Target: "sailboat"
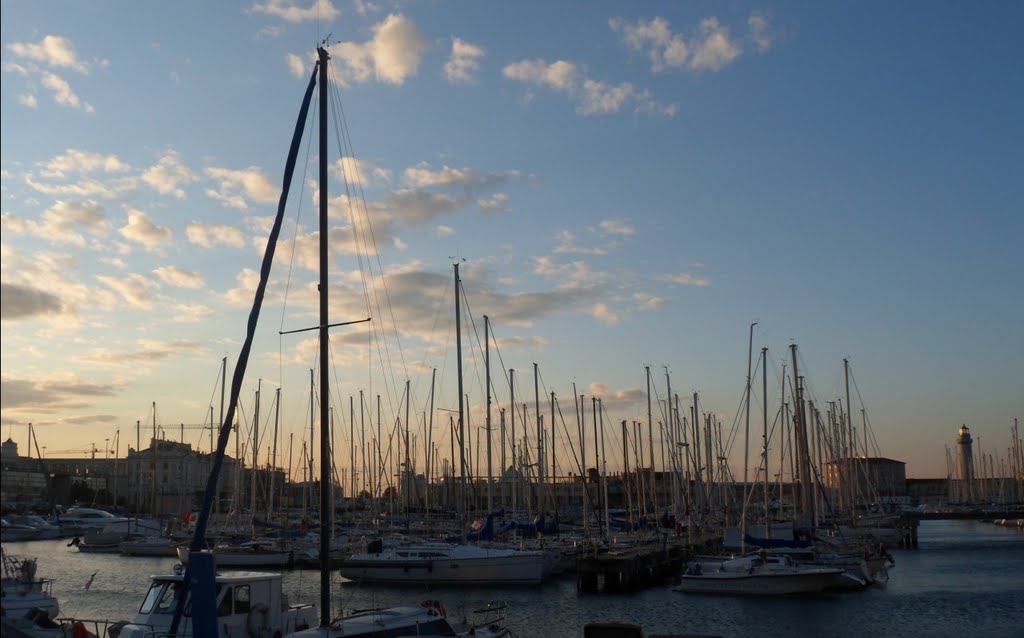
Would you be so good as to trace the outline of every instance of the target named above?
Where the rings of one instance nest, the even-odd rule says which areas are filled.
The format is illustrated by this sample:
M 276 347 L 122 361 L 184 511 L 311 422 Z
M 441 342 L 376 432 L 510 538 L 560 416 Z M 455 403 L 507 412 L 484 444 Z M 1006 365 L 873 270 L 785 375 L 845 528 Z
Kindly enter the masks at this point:
M 328 52 L 324 44 L 317 47 L 318 59 L 305 92 L 289 150 L 280 200 L 265 252 L 246 334 L 232 380 L 230 401 L 219 432 L 213 464 L 184 570 L 180 579 L 165 579 L 167 583 L 159 596 L 168 612 L 174 609 L 167 635 L 181 635 L 179 627 L 196 636 L 228 636 L 220 621 L 224 611 L 221 607 L 231 586 L 223 575 L 216 575 L 215 555 L 204 548 L 219 473 L 222 466 L 241 387 L 247 365 L 281 227 L 289 189 L 314 89 L 319 82 L 319 321 L 318 329 L 320 369 L 321 475 L 319 542 L 321 556 L 328 556 L 333 506 L 331 499 L 331 467 L 328 359 L 328 240 Z M 389 636 L 417 635 L 480 636 L 495 638 L 509 635 L 504 626 L 504 606 L 485 609 L 493 613 L 480 624 L 456 627 L 447 617 L 442 603 L 427 600 L 424 604 L 362 612 L 339 618 L 332 618 L 331 599 L 330 560 L 320 560 L 320 623 L 318 628 L 295 632 L 302 625 L 293 617 L 294 624 L 273 626 L 271 620 L 281 605 L 281 599 L 263 601 L 255 618 L 251 606 L 247 626 L 258 623 L 260 633 L 308 637 L 319 636 L 379 636 L 383 626 Z M 254 578 L 262 575 L 250 571 L 239 574 Z M 190 612 L 183 625 L 186 609 Z

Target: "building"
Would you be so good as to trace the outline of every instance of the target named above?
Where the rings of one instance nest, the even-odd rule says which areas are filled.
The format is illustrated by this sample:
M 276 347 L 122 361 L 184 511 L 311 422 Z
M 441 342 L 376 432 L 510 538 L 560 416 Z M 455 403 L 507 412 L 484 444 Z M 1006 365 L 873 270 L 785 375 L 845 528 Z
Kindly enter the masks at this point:
M 966 424 L 962 424 L 957 437 L 957 464 L 960 483 L 959 495 L 961 500 L 971 502 L 976 501 L 972 444 L 972 440 L 969 429 Z
M 874 501 L 879 497 L 906 497 L 906 463 L 882 457 L 851 457 L 825 463 L 824 474 L 824 484 L 839 493 L 841 506 Z

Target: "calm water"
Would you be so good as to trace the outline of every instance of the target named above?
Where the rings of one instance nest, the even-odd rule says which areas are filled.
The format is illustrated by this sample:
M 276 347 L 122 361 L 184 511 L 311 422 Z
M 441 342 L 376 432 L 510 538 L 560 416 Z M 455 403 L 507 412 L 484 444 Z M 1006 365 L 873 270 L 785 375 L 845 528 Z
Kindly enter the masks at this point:
M 728 636 L 891 636 L 1024 637 L 1024 533 L 977 521 L 923 522 L 918 550 L 892 550 L 897 562 L 888 584 L 863 591 L 822 596 L 764 600 L 760 599 L 689 595 L 672 591 L 669 587 L 655 588 L 632 595 L 577 594 L 572 577 L 531 588 L 472 589 L 369 586 L 335 582 L 335 604 L 351 608 L 415 603 L 427 597 L 441 599 L 452 616 L 461 607 L 472 610 L 489 600 L 504 600 L 510 606 L 508 626 L 521 638 L 580 638 L 585 622 L 603 620 L 642 624 L 647 634 L 676 632 Z M 170 572 L 175 560 L 81 554 L 61 540 L 3 544 L 7 553 L 39 557 L 39 576 L 53 578 L 64 617 L 131 619 L 141 602 L 150 574 Z M 319 602 L 319 573 L 297 570 L 284 573 L 285 588 L 292 602 Z M 84 586 L 94 571 L 96 576 L 88 592 Z

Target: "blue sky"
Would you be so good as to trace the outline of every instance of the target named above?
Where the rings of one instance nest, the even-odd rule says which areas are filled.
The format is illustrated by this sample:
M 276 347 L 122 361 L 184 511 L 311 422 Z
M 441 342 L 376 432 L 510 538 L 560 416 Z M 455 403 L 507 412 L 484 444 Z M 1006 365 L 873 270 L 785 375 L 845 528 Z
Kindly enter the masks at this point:
M 297 2 L 271 0 L 254 3 L 65 3 L 5 2 L 2 39 L 2 436 L 27 445 L 26 423 L 36 423 L 40 444 L 67 457 L 121 434 L 122 454 L 156 401 L 158 421 L 177 439 L 179 423 L 202 424 L 216 394 L 221 357 L 234 365 L 296 114 L 318 41 L 328 35 L 351 147 L 330 158 L 359 171 L 364 198 L 346 202 L 338 180 L 332 183 L 332 321 L 375 315 L 376 341 L 361 326 L 334 331 L 334 404 L 347 423 L 350 394 L 383 395 L 385 422 L 393 421 L 406 377 L 412 382 L 414 415 L 428 409 L 431 368 L 438 368 L 438 407 L 456 406 L 451 264 L 458 257 L 477 332 L 488 314 L 499 341 L 492 372 L 517 368 L 517 396 L 532 403 L 534 361 L 574 431 L 572 391 L 603 397 L 609 421 L 646 419 L 644 365 L 650 365 L 663 400 L 665 368 L 681 396 L 699 392 L 702 410 L 719 414 L 727 439 L 744 392 L 748 328 L 755 320 L 754 348 L 769 347 L 769 412 L 778 410 L 780 368 L 794 342 L 818 404 L 843 396 L 842 358 L 848 358 L 881 454 L 906 461 L 910 476 L 942 476 L 957 426 L 967 422 L 985 450 L 1005 454 L 1012 418 L 1024 416 L 1022 214 L 1024 161 L 1020 27 L 1024 11 L 1017 3 L 585 3 Z M 282 429 L 298 451 L 308 426 L 308 378 L 317 350 L 309 335 L 278 338 L 277 331 L 315 323 L 314 148 L 297 174 L 271 286 L 241 401 L 250 417 L 257 380 L 282 389 Z M 479 353 L 466 353 L 473 426 L 482 424 Z M 375 244 L 352 244 L 352 223 L 372 230 Z M 742 435 L 728 452 L 741 474 Z M 361 281 L 383 301 L 367 310 Z M 438 424 L 434 440 L 447 450 L 447 431 Z M 200 430 L 190 430 L 185 440 L 206 446 Z M 505 381 L 496 382 L 500 406 L 508 401 Z

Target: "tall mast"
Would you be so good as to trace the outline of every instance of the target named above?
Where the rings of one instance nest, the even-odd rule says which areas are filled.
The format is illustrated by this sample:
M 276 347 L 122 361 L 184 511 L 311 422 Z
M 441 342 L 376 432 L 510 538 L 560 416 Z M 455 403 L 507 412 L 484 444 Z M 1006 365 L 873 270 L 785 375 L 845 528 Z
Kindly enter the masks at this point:
M 769 488 L 768 441 L 767 391 L 767 347 L 762 347 L 761 352 L 762 378 L 763 422 L 763 465 L 765 478 L 763 487 L 764 491 L 765 523 L 766 537 L 770 539 L 771 520 L 769 509 Z
M 658 507 L 657 501 L 656 473 L 655 469 L 653 435 L 653 423 L 651 403 L 651 395 L 650 386 L 651 382 L 649 366 L 645 366 L 645 373 L 647 388 L 647 408 L 649 443 L 650 481 L 651 485 L 651 501 L 652 507 L 656 516 Z
M 745 402 L 745 430 L 744 453 L 743 482 L 743 505 L 741 525 L 742 530 L 741 534 L 741 548 L 746 547 L 742 540 L 746 535 L 746 507 L 749 484 L 748 480 L 749 458 L 750 413 L 751 376 L 752 372 L 752 364 L 751 360 L 752 350 L 752 340 L 754 327 L 758 322 L 752 322 L 750 326 L 748 345 L 748 370 L 746 383 Z
M 321 627 L 328 627 L 331 620 L 331 588 L 327 550 L 329 544 L 331 503 L 329 486 L 331 481 L 330 468 L 329 406 L 330 400 L 328 366 L 328 221 L 328 109 L 327 64 L 329 57 L 327 50 L 321 46 L 317 48 L 319 64 L 319 267 L 319 332 L 321 450 L 320 519 L 320 543 Z
M 543 514 L 544 508 L 544 480 L 543 431 L 542 418 L 539 406 L 539 370 L 538 365 L 535 361 L 533 365 L 534 371 L 535 399 L 535 413 L 537 420 L 537 472 L 538 476 L 537 501 L 537 506 L 538 514 Z
M 454 265 L 455 305 L 456 339 L 457 369 L 459 404 L 459 429 L 461 494 L 460 499 L 463 505 L 465 504 L 466 490 L 466 464 L 465 441 L 464 400 L 462 362 L 461 323 L 459 265 L 457 261 Z
M 517 457 L 516 452 L 516 439 L 515 418 L 516 412 L 514 388 L 514 380 L 515 370 L 510 368 L 509 373 L 510 405 L 509 403 L 511 435 L 512 473 L 512 492 L 511 497 L 513 514 L 518 506 L 517 491 L 517 485 L 519 481 Z
M 492 420 L 491 407 L 492 400 L 491 398 L 489 340 L 489 319 L 487 315 L 484 315 L 485 349 L 485 375 L 486 397 L 486 425 L 487 435 L 487 501 L 488 515 L 493 511 L 492 458 L 491 435 Z

